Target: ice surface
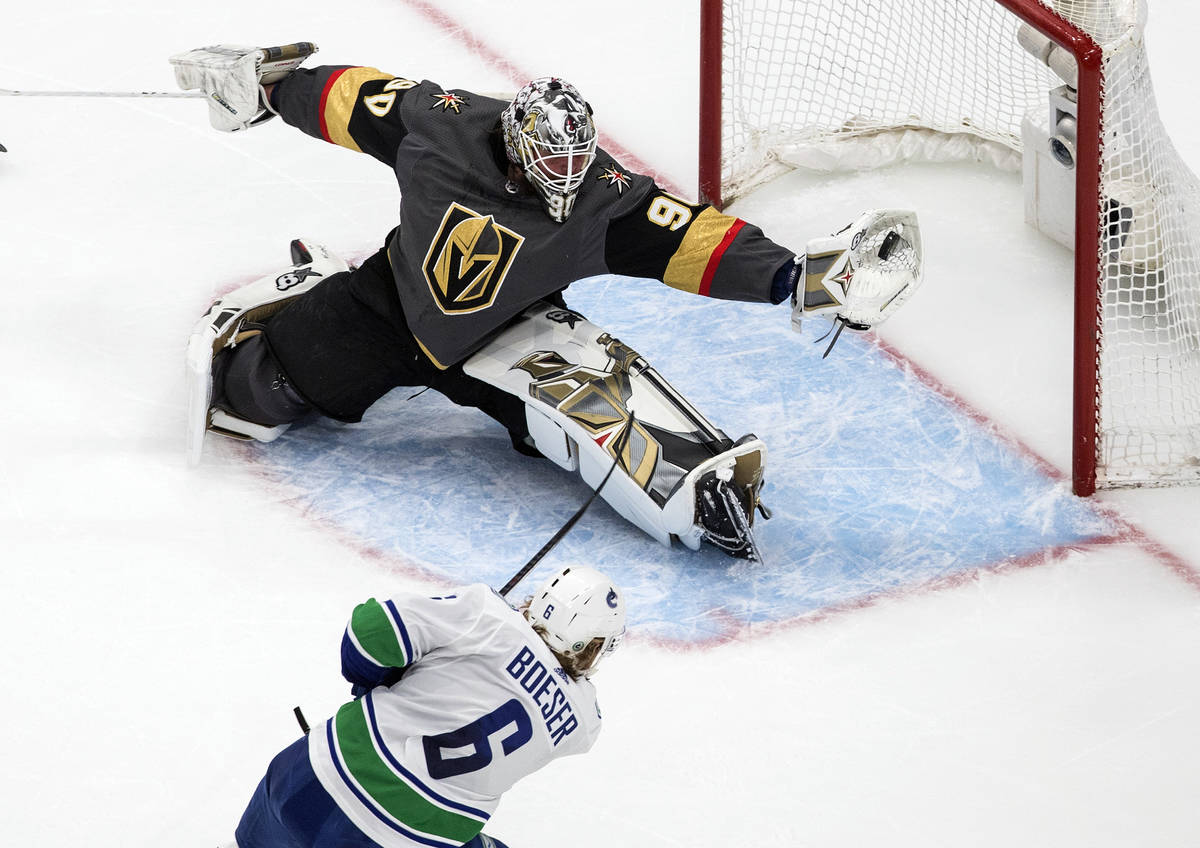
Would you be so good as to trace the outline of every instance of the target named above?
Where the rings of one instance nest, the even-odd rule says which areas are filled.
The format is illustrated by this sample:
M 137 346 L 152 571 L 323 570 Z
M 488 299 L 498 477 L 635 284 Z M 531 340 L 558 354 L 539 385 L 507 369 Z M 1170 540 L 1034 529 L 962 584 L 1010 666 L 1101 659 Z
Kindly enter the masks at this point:
M 795 248 L 873 205 L 918 207 L 931 271 L 924 288 L 876 337 L 844 337 L 823 363 L 814 327 L 795 337 L 783 309 L 708 303 L 646 283 L 604 277 L 572 288 L 571 304 L 636 348 L 732 437 L 750 429 L 768 441 L 771 520 L 761 527 L 770 562 L 757 572 L 713 554 L 662 549 L 598 504 L 541 567 L 583 559 L 617 573 L 630 589 L 631 638 L 597 678 L 607 729 L 591 755 L 558 763 L 512 790 L 489 828 L 514 846 L 771 845 L 1190 846 L 1200 831 L 1200 526 L 1196 490 L 1125 493 L 1082 503 L 1064 493 L 1069 454 L 1066 255 L 1020 225 L 1020 195 L 1011 177 L 984 171 L 917 171 L 778 183 L 735 210 Z M 353 257 L 372 251 L 394 220 L 396 193 L 385 168 L 274 124 L 235 137 L 214 134 L 196 102 L 0 98 L 0 259 L 8 302 L 0 314 L 0 616 L 5 844 L 110 848 L 225 841 L 270 756 L 295 737 L 294 704 L 319 721 L 346 697 L 336 669 L 339 634 L 354 603 L 399 587 L 439 589 L 458 579 L 504 582 L 587 495 L 571 474 L 515 455 L 486 418 L 395 392 L 359 426 L 308 423 L 267 448 L 215 443 L 198 470 L 185 467 L 183 353 L 189 328 L 214 296 L 285 263 L 290 238 L 310 235 Z M 8 9 L 0 36 L 0 88 L 171 89 L 168 54 L 206 43 L 318 41 L 321 62 L 368 64 L 478 90 L 502 92 L 549 71 L 572 79 L 595 106 L 606 144 L 685 194 L 694 186 L 696 13 L 692 3 L 529 6 L 467 0 L 273 4 L 219 0 L 193 11 L 136 0 L 114 7 L 68 3 Z M 1186 160 L 1200 164 L 1189 55 L 1200 12 L 1180 0 L 1157 0 L 1148 37 L 1164 120 Z

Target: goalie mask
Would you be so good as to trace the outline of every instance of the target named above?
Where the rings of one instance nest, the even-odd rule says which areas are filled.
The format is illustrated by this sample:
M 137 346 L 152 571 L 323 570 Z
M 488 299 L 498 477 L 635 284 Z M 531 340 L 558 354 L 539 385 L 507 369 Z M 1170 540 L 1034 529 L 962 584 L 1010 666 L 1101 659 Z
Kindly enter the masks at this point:
M 604 657 L 616 650 L 625 628 L 625 606 L 623 596 L 606 576 L 594 569 L 584 566 L 572 566 L 564 569 L 547 581 L 535 594 L 526 612 L 527 618 L 549 647 L 574 667 L 566 670 L 589 677 Z
M 561 224 L 570 214 L 586 173 L 595 158 L 596 134 L 590 107 L 575 88 L 565 81 L 550 76 L 531 81 L 522 88 L 500 116 L 507 158 L 513 163 L 522 167 L 526 178 L 542 200 L 550 217 Z

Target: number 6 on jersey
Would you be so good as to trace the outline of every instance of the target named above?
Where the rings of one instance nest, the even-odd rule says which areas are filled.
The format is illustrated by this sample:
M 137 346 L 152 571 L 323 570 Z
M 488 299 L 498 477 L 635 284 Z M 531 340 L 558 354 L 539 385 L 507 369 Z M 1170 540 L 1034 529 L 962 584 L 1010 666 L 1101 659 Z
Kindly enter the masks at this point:
M 515 724 L 515 729 L 500 742 L 504 756 L 510 754 L 528 742 L 532 736 L 532 723 L 527 712 L 517 699 L 511 699 L 499 708 L 456 730 L 422 738 L 428 771 L 433 779 L 443 779 L 483 769 L 493 761 L 493 752 L 490 737 Z M 462 756 L 447 757 L 444 752 L 472 748 L 472 753 Z

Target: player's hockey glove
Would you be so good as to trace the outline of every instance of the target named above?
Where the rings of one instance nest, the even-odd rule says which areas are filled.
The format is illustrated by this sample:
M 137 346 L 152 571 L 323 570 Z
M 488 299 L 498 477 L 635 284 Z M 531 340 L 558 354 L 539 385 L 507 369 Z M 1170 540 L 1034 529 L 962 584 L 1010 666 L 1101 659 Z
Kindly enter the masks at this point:
M 798 331 L 804 315 L 828 315 L 837 326 L 837 333 L 826 351 L 826 356 L 843 329 L 867 330 L 884 321 L 912 295 L 922 280 L 922 252 L 919 227 L 915 211 L 889 209 L 868 211 L 833 236 L 812 239 L 806 246 L 806 256 L 797 258 L 797 283 L 792 293 L 792 325 Z
M 176 82 L 182 90 L 201 90 L 208 99 L 210 124 L 216 129 L 230 132 L 246 129 L 270 119 L 274 114 L 263 89 L 264 85 L 277 82 L 296 69 L 309 56 L 317 51 L 317 47 L 308 41 L 278 47 L 264 48 L 224 45 L 204 47 L 171 56 L 169 60 L 174 67 Z

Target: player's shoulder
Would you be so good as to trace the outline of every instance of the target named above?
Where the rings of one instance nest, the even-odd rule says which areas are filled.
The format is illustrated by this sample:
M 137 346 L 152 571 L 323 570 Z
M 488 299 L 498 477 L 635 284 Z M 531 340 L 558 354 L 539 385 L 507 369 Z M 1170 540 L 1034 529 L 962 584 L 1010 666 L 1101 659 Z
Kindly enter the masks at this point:
M 458 601 L 458 605 L 497 609 L 501 608 L 511 609 L 510 605 L 489 585 L 482 583 L 472 583 L 452 587 L 440 595 L 430 596 L 435 600 Z
M 460 88 L 447 88 L 437 82 L 428 79 L 419 81 L 401 80 L 396 84 L 409 84 L 404 100 L 404 120 L 409 129 L 437 129 L 444 132 L 471 127 L 481 123 L 489 127 L 494 124 L 507 104 L 501 100 Z
M 466 595 L 477 601 L 480 605 L 508 612 L 516 612 L 510 603 L 492 587 L 483 583 L 474 583 L 462 587 L 461 591 Z
M 504 601 L 487 585 L 480 583 L 452 587 L 440 592 L 432 593 L 418 589 L 406 589 L 393 594 L 389 601 L 405 616 L 417 615 L 432 619 L 460 619 L 477 617 L 487 611 L 495 611 L 498 604 L 506 606 Z
M 602 148 L 598 148 L 596 158 L 589 172 L 589 178 L 593 184 L 592 193 L 599 203 L 610 208 L 619 214 L 626 209 L 637 205 L 655 187 L 652 178 L 624 167 L 612 155 Z
M 491 586 L 481 583 L 473 583 L 454 588 L 450 595 L 456 599 L 459 607 L 465 612 L 469 610 L 477 619 L 485 619 L 499 621 L 507 625 L 524 624 L 524 619 L 520 611 L 515 608 Z

